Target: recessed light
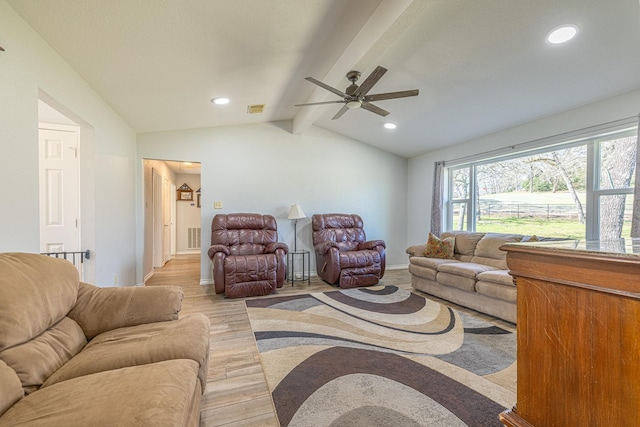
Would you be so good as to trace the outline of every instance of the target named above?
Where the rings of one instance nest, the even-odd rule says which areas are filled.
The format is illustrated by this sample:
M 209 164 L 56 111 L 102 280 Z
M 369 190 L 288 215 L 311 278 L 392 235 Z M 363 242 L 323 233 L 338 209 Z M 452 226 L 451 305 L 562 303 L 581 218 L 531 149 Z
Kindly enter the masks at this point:
M 577 26 L 573 25 L 564 25 L 554 29 L 549 33 L 547 37 L 547 41 L 552 44 L 560 44 L 565 43 L 572 39 L 576 36 L 578 30 Z
M 393 123 L 385 123 L 384 126 L 387 129 L 396 129 L 397 125 Z
M 223 97 L 219 97 L 221 98 L 215 98 L 211 99 L 211 102 L 217 105 L 224 105 L 229 103 L 230 102 L 229 98 Z

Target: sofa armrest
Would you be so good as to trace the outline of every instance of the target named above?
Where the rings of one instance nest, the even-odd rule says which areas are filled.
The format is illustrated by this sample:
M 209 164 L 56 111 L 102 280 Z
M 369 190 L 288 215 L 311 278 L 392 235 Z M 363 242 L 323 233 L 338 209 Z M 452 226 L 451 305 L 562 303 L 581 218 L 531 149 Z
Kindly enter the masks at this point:
M 426 249 L 426 244 L 422 244 L 420 245 L 413 245 L 409 247 L 406 249 L 406 253 L 411 257 L 412 256 L 425 256 L 423 255 Z
M 324 241 L 317 244 L 314 248 L 316 253 L 320 255 L 325 255 L 332 248 L 338 248 L 338 244 L 336 242 L 332 241 Z
M 277 249 L 282 249 L 286 255 L 288 252 L 288 247 L 285 243 L 279 242 L 274 242 L 266 245 L 264 249 L 264 253 L 275 253 Z
M 381 247 L 386 248 L 386 243 L 382 240 L 370 240 L 372 241 L 368 241 L 359 243 L 358 248 L 360 250 L 369 250 L 374 249 L 378 246 L 383 246 Z
M 212 261 L 214 257 L 217 252 L 222 252 L 226 255 L 227 255 L 231 254 L 227 246 L 223 245 L 216 244 L 209 247 L 208 252 L 208 256 Z
M 181 305 L 184 294 L 181 288 L 176 286 L 140 287 L 119 287 L 102 288 L 81 282 L 76 303 L 68 315 L 79 324 L 88 340 L 103 332 L 118 328 L 148 323 L 176 320 L 181 309 Z

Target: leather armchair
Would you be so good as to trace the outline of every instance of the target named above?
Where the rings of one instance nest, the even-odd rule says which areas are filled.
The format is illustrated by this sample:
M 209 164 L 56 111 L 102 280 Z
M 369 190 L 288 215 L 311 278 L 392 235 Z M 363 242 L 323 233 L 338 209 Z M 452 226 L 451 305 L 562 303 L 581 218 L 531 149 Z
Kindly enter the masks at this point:
M 383 276 L 385 269 L 385 242 L 381 240 L 375 240 L 367 241 L 361 216 L 353 214 L 317 214 L 312 217 L 313 240 L 318 277 L 331 284 L 339 283 L 340 288 L 349 288 L 376 285 Z
M 222 293 L 231 298 L 265 295 L 269 294 L 281 287 L 285 281 L 287 245 L 283 243 L 277 242 L 277 224 L 274 216 L 246 213 L 235 213 L 233 214 L 219 214 L 214 217 L 212 223 L 211 245 L 208 251 L 208 255 L 213 265 L 213 273 L 215 290 L 218 294 Z

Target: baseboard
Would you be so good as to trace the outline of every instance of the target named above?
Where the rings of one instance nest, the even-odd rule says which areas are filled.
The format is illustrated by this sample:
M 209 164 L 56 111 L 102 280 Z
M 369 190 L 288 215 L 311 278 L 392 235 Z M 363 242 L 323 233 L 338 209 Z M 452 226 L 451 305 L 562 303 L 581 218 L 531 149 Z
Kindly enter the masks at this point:
M 154 270 L 151 271 L 151 272 L 146 275 L 143 279 L 143 283 L 142 286 L 144 286 L 144 282 L 145 283 L 152 278 L 154 274 Z
M 185 251 L 178 251 L 174 254 L 177 255 L 190 255 L 199 254 L 201 253 L 199 249 L 195 250 Z
M 388 265 L 386 266 L 386 270 L 393 270 L 408 269 L 408 264 L 404 264 L 406 265 L 394 265 L 390 266 Z

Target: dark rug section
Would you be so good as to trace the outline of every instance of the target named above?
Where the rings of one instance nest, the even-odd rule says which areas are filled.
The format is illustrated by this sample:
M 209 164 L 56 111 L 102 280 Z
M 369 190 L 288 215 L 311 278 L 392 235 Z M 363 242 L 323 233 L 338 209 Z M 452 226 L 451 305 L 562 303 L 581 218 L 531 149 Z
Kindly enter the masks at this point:
M 297 296 L 269 298 L 245 301 L 281 426 L 501 426 L 497 415 L 515 402 L 515 334 L 498 326 L 465 313 L 458 312 L 414 293 L 391 286 L 379 286 Z

